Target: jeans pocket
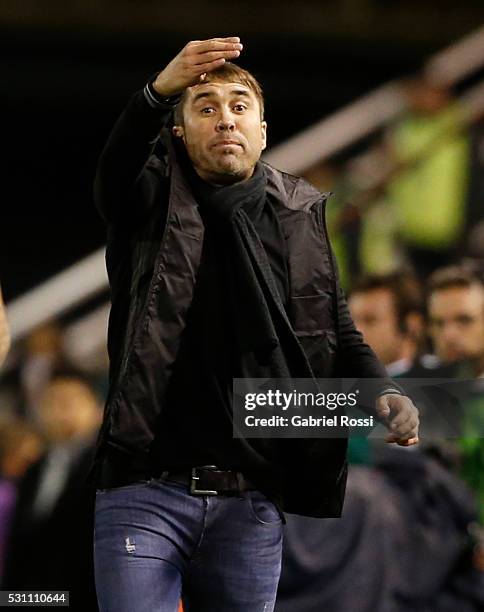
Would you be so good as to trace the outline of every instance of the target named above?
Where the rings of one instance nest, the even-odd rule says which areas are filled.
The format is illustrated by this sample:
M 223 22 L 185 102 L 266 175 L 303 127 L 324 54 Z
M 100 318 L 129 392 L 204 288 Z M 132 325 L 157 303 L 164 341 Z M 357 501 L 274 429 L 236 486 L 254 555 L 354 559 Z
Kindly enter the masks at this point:
M 282 520 L 279 512 L 275 504 L 262 493 L 259 491 L 246 491 L 246 497 L 251 517 L 260 524 L 268 526 L 273 526 L 281 524 Z

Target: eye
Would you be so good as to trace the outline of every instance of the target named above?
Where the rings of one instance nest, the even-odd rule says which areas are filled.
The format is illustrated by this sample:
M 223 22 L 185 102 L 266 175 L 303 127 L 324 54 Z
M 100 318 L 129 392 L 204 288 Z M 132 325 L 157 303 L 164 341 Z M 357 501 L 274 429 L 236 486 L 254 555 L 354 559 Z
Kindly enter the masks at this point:
M 237 104 L 234 106 L 234 110 L 237 112 L 243 112 L 245 111 L 247 107 L 243 104 Z
M 214 109 L 213 107 L 203 107 L 201 110 L 202 113 L 207 114 L 211 114 Z

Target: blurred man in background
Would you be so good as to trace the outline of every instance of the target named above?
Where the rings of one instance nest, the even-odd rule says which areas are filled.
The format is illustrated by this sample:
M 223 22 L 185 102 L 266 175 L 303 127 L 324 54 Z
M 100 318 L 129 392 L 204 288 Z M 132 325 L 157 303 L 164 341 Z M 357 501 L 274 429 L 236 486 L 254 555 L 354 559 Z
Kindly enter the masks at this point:
M 408 104 L 408 110 L 389 131 L 387 138 L 387 155 L 393 159 L 395 175 L 388 185 L 387 198 L 395 216 L 398 238 L 403 244 L 417 273 L 423 278 L 438 267 L 451 261 L 462 237 L 466 222 L 466 200 L 470 170 L 470 145 L 461 108 L 448 89 L 440 83 L 425 74 L 407 80 L 404 89 Z
M 86 486 L 86 477 L 92 457 L 93 444 L 101 416 L 100 404 L 88 382 L 77 371 L 56 371 L 39 398 L 39 414 L 41 430 L 46 446 L 46 452 L 30 467 L 20 484 L 7 554 L 3 589 L 70 590 L 70 608 L 92 612 L 97 610 L 93 574 L 92 545 L 92 524 L 93 500 Z
M 382 362 L 390 376 L 395 377 L 404 376 L 419 363 L 424 338 L 423 294 L 419 281 L 409 272 L 403 270 L 384 274 L 370 274 L 363 277 L 355 284 L 348 301 L 349 308 L 356 326 Z M 366 437 L 351 438 L 349 445 L 349 456 L 352 463 L 365 464 L 371 462 L 371 448 Z
M 362 333 L 365 339 L 385 366 L 390 376 L 403 376 L 408 372 L 415 362 L 421 350 L 424 335 L 423 296 L 419 283 L 411 273 L 395 272 L 384 275 L 373 275 L 365 277 L 355 284 L 348 302 L 355 325 Z
M 450 266 L 435 271 L 428 280 L 428 298 L 429 332 L 437 355 L 443 363 L 453 363 L 461 361 L 467 361 L 470 377 L 479 377 L 484 376 L 484 284 L 478 276 L 464 267 L 458 266 Z
M 43 323 L 31 331 L 25 339 L 21 346 L 22 353 L 17 374 L 20 394 L 20 404 L 19 409 L 21 413 L 34 422 L 38 419 L 39 405 L 39 399 L 41 395 L 53 372 L 65 362 L 62 345 L 63 341 L 63 334 L 61 326 L 54 320 Z
M 284 538 L 283 565 L 275 612 L 319 612 L 323 610 L 347 610 L 353 612 L 439 612 L 460 609 L 477 612 L 484 602 L 481 539 L 483 535 L 477 526 L 478 501 L 484 509 L 484 453 L 474 425 L 473 436 L 450 443 L 440 438 L 411 449 L 385 446 L 378 439 L 350 438 L 350 459 L 372 465 L 352 467 L 348 479 L 348 493 L 342 519 L 321 524 L 307 518 L 289 515 Z M 390 372 L 395 376 L 422 378 L 449 378 L 457 374 L 455 359 L 469 358 L 476 366 L 473 371 L 478 372 L 484 310 L 481 281 L 467 271 L 454 267 L 437 271 L 431 279 L 429 313 L 438 356 L 420 355 L 424 342 L 424 295 L 414 275 L 400 272 L 363 277 L 354 287 L 348 303 L 355 323 Z M 395 559 L 394 550 L 401 550 Z
M 3 575 L 3 569 L 12 519 L 15 509 L 19 482 L 21 481 L 27 470 L 39 457 L 43 449 L 42 442 L 38 433 L 31 425 L 17 418 L 5 417 L 0 422 L 0 582 Z
M 39 399 L 44 387 L 48 382 L 52 372 L 67 362 L 63 347 L 64 338 L 62 329 L 59 323 L 53 319 L 38 325 L 16 344 L 15 350 L 13 351 L 9 370 L 2 375 L 2 389 L 4 393 L 3 404 L 10 406 L 11 411 L 33 423 L 38 421 Z
M 430 326 L 429 330 L 436 353 L 443 362 L 451 364 L 454 368 L 454 376 L 467 381 L 484 378 L 484 284 L 481 278 L 471 270 L 463 266 L 449 266 L 435 271 L 428 280 L 428 309 Z M 480 379 L 472 384 L 466 383 L 467 392 L 458 421 L 460 437 L 457 442 L 461 455 L 460 463 L 461 473 L 477 494 L 479 505 L 481 525 L 484 525 L 484 445 L 482 437 L 484 433 L 484 386 Z M 482 536 L 484 542 L 484 532 Z

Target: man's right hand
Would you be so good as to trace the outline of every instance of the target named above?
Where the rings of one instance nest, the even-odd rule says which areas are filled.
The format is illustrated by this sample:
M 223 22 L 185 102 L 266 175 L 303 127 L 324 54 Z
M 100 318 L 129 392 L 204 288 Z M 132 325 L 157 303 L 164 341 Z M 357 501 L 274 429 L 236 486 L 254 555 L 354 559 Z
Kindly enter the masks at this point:
M 207 40 L 189 42 L 171 62 L 166 66 L 153 83 L 153 87 L 160 96 L 171 96 L 182 93 L 185 89 L 200 82 L 200 76 L 221 66 L 225 61 L 233 59 L 239 56 L 243 46 L 240 42 L 239 37 L 230 37 L 226 38 L 215 38 Z

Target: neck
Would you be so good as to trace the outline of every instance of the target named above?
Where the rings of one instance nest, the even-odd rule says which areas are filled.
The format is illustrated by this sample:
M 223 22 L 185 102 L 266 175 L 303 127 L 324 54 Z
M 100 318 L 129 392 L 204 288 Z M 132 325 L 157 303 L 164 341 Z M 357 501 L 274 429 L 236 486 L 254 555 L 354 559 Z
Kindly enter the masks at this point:
M 217 187 L 223 187 L 247 181 L 253 176 L 255 168 L 254 165 L 247 174 L 243 175 L 231 174 L 218 174 L 207 172 L 200 168 L 194 167 L 195 172 L 202 180 L 211 185 Z
M 403 337 L 400 344 L 400 349 L 397 355 L 394 355 L 394 360 L 393 358 L 392 363 L 399 362 L 405 360 L 410 362 L 414 361 L 417 355 L 417 347 L 414 341 L 406 337 Z

